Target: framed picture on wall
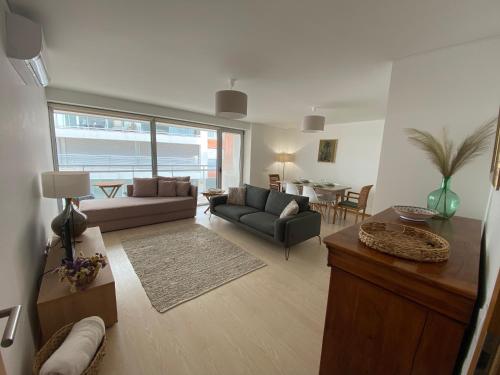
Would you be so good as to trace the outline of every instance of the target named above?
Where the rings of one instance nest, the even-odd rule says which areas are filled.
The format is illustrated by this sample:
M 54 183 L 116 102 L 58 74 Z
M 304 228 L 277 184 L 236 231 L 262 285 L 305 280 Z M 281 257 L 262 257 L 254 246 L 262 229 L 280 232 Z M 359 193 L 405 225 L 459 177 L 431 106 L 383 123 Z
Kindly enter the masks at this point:
M 496 136 L 493 155 L 492 159 L 491 170 L 491 175 L 492 183 L 495 189 L 498 190 L 500 189 L 500 113 L 497 124 Z
M 336 158 L 336 154 L 338 141 L 337 139 L 332 139 L 330 140 L 320 140 L 319 144 L 318 157 L 318 162 L 325 162 L 334 163 Z

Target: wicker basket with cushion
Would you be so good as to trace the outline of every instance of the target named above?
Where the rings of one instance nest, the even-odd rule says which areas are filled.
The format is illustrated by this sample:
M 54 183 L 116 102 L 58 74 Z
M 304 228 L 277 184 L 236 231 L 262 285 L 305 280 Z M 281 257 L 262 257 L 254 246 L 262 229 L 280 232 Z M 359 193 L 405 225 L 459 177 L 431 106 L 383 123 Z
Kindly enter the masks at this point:
M 405 225 L 391 223 L 373 222 L 369 222 L 361 225 L 359 231 L 359 240 L 369 247 L 388 254 L 403 258 L 424 262 L 437 262 L 446 261 L 449 256 L 449 243 L 443 238 L 429 231 Z
M 33 367 L 33 374 L 38 375 L 42 366 L 47 360 L 60 346 L 64 341 L 70 332 L 74 324 L 75 323 L 71 323 L 61 328 L 47 341 L 36 355 Z M 93 359 L 87 368 L 81 375 L 93 375 L 98 374 L 98 368 L 105 354 L 106 342 L 106 336 L 104 336 L 95 354 Z

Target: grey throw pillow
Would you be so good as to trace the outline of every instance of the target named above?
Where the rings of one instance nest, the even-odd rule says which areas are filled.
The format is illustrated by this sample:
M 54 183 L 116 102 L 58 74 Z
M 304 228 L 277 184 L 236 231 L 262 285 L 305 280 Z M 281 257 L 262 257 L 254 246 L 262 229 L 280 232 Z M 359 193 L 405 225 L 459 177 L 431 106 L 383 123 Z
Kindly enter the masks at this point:
M 296 215 L 299 211 L 299 207 L 296 201 L 295 200 L 291 200 L 288 205 L 284 208 L 280 215 L 280 218 L 289 217 L 287 216 L 292 216 Z
M 158 177 L 152 178 L 133 178 L 133 197 L 152 197 L 157 196 L 158 186 Z
M 176 195 L 179 196 L 188 196 L 189 194 L 190 189 L 191 185 L 190 182 L 180 181 L 175 181 L 176 185 Z
M 228 191 L 228 193 L 227 204 L 238 205 L 245 205 L 245 199 L 246 189 L 243 187 L 230 187 Z
M 160 181 L 162 180 L 158 181 L 158 196 L 165 197 L 175 197 L 176 195 L 176 186 L 177 182 L 175 181 Z

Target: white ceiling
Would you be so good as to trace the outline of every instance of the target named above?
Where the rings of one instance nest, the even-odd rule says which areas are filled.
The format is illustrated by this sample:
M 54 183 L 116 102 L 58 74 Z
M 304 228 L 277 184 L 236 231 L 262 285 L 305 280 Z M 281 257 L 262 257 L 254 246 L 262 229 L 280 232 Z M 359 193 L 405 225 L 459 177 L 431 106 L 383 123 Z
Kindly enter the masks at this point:
M 248 121 L 288 127 L 296 126 L 313 105 L 324 106 L 318 112 L 326 114 L 329 123 L 378 119 L 384 117 L 392 60 L 413 54 L 494 35 L 500 34 L 500 1 L 494 0 L 287 0 L 9 0 L 14 10 L 42 23 L 45 35 L 47 63 L 53 86 L 213 114 L 215 90 L 227 88 L 228 77 L 239 78 L 236 88 L 249 94 Z

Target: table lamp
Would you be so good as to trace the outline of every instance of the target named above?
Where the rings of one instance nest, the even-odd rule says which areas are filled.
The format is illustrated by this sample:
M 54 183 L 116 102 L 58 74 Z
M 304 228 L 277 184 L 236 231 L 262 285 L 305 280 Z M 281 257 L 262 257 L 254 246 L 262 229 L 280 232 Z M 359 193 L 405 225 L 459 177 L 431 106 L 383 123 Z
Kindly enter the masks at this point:
M 41 174 L 43 196 L 49 198 L 65 198 L 65 209 L 52 220 L 51 227 L 55 234 L 61 237 L 65 221 L 69 218 L 72 230 L 72 236 L 77 237 L 83 233 L 87 227 L 87 216 L 78 209 L 72 202 L 73 198 L 85 196 L 90 194 L 90 178 L 88 172 L 52 171 L 54 172 L 45 172 Z
M 285 181 L 285 165 L 287 162 L 291 162 L 294 161 L 294 156 L 296 155 L 289 153 L 279 153 L 277 154 L 276 155 L 276 161 L 280 162 L 283 164 L 282 169 L 282 180 Z

